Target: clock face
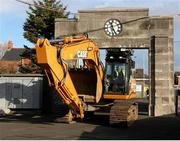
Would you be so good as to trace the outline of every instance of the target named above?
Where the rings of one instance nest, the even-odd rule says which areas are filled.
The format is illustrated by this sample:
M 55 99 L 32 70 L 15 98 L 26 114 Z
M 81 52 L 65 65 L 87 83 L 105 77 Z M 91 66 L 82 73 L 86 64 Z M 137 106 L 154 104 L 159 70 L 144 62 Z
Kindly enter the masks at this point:
M 111 37 L 112 37 L 116 36 L 120 34 L 122 30 L 122 25 L 120 21 L 116 19 L 111 19 L 107 21 L 106 22 L 104 26 L 104 30 L 107 35 Z

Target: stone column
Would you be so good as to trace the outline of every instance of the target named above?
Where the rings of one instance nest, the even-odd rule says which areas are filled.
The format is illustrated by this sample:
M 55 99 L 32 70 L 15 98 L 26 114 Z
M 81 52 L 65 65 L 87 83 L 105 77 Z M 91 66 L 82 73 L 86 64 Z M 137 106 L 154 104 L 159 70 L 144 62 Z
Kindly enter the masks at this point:
M 150 104 L 150 108 L 154 107 L 154 116 L 158 116 L 171 114 L 175 113 L 175 97 L 173 85 L 174 79 L 174 64 L 173 59 L 174 61 L 173 52 L 173 39 L 168 37 L 169 36 L 157 36 L 153 38 L 155 46 L 155 50 L 151 49 L 152 50 L 151 53 L 155 53 L 155 55 L 153 54 L 151 54 L 152 58 L 151 67 L 151 92 L 152 92 Z M 155 87 L 155 89 L 152 88 L 154 85 Z M 155 72 L 153 71 L 154 69 L 155 71 Z M 152 79 L 156 78 L 155 79 L 155 80 Z

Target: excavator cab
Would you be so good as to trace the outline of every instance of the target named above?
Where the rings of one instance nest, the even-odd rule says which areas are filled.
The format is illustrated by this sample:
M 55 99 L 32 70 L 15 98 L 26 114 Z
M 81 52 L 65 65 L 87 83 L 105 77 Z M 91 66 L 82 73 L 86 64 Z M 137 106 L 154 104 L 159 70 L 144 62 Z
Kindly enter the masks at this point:
M 131 78 L 132 72 L 133 67 L 134 69 L 134 62 L 131 57 L 133 55 L 133 51 L 128 49 L 110 49 L 112 50 L 107 50 L 106 60 L 104 80 L 104 96 L 107 97 L 116 97 L 115 99 L 119 97 L 121 95 L 129 95 L 131 90 L 131 82 L 130 84 L 132 77 Z
M 131 57 L 133 54 L 133 50 L 125 49 L 109 49 L 108 51 L 107 49 L 106 62 L 104 74 L 104 93 L 103 98 L 108 101 L 113 101 L 113 104 L 110 109 L 109 116 L 109 121 L 110 125 L 115 126 L 129 126 L 133 121 L 137 120 L 138 116 L 138 104 L 132 100 L 137 97 L 136 94 L 136 82 L 132 77 L 132 68 L 133 70 L 135 64 Z

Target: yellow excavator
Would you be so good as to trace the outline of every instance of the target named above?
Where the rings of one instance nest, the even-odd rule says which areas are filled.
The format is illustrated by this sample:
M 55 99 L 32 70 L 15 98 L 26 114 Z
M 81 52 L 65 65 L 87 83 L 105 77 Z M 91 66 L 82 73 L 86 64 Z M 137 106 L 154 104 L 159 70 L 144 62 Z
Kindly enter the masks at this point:
M 99 111 L 109 114 L 109 123 L 112 125 L 128 125 L 134 121 L 138 118 L 138 105 L 133 100 L 136 96 L 135 88 L 136 84 L 135 80 L 131 77 L 134 62 L 131 58 L 132 52 L 131 50 L 113 49 L 108 49 L 105 61 L 105 69 L 100 59 L 100 51 L 95 42 L 94 42 L 85 35 L 80 35 L 78 36 L 72 36 L 66 37 L 62 40 L 58 42 L 57 41 L 51 42 L 46 39 L 38 39 L 36 46 L 36 50 L 37 64 L 42 67 L 48 79 L 48 81 L 51 87 L 55 88 L 57 92 L 60 96 L 64 104 L 68 105 L 70 113 L 72 120 L 84 118 L 84 114 L 88 111 L 94 112 Z

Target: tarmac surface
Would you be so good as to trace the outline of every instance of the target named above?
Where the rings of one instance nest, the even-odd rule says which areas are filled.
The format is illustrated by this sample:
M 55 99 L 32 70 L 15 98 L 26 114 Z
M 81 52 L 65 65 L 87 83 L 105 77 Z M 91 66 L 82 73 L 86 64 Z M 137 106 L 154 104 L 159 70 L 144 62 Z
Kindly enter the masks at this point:
M 135 140 L 146 139 L 163 139 L 161 140 L 168 139 L 180 139 L 180 116 L 173 115 L 169 115 L 160 117 L 148 117 L 148 101 L 143 99 L 137 100 L 139 110 L 139 119 L 135 122 L 128 128 L 116 128 L 109 126 L 109 120 L 107 116 L 103 115 L 92 115 L 87 117 L 81 122 L 76 122 L 71 124 L 59 123 L 57 122 L 58 116 L 43 115 L 36 112 L 28 111 L 22 112 L 18 110 L 15 114 L 4 117 L 0 117 L 0 140 L 4 139 L 29 140 L 34 140 L 38 139 L 47 140 L 67 140 L 65 139 L 72 140 L 84 139 L 91 140 L 106 140 L 104 139 L 111 140 L 109 139 L 118 140 L 122 139 L 124 140 L 137 139 Z
M 150 118 L 146 116 L 141 115 L 139 120 L 134 123 L 131 127 L 125 128 L 113 128 L 108 125 L 108 120 L 103 116 L 94 116 L 90 119 L 86 119 L 82 122 L 78 122 L 70 124 L 58 123 L 54 122 L 52 118 L 35 115 L 31 115 L 25 114 L 26 115 L 16 114 L 18 115 L 8 117 L 0 118 L 0 139 L 14 139 L 18 140 L 25 139 L 23 140 L 29 139 L 33 140 L 37 139 L 50 140 L 58 139 L 58 140 L 62 139 L 66 140 L 67 139 L 71 140 L 84 139 L 89 139 L 94 140 L 105 139 L 109 140 L 110 139 L 164 139 L 180 139 L 180 116 L 168 115 L 170 116 L 156 117 Z

